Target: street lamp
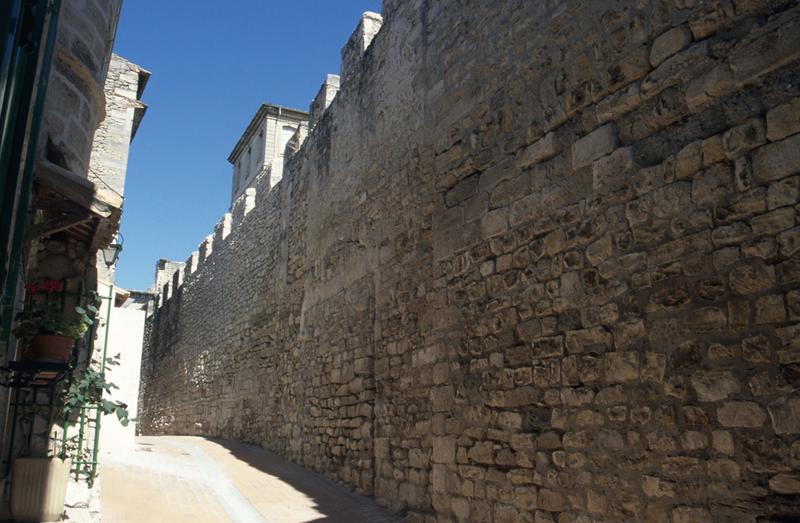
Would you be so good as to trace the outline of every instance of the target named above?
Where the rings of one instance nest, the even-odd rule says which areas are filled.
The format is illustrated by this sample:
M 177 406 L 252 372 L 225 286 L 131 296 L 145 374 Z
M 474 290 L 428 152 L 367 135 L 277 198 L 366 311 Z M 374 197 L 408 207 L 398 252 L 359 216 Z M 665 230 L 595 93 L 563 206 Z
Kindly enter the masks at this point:
M 123 249 L 124 238 L 118 232 L 111 244 L 101 250 L 104 262 L 109 269 L 114 266 L 118 259 L 120 253 Z

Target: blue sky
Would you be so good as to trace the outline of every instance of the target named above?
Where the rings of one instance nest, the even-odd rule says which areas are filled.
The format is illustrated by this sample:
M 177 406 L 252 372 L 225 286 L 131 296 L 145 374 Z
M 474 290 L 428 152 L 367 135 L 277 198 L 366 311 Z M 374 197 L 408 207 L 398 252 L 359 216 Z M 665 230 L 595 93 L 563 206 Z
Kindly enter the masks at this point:
M 114 51 L 153 73 L 142 98 L 150 107 L 132 144 L 127 175 L 122 231 L 125 241 L 117 272 L 117 284 L 128 289 L 146 289 L 152 282 L 155 262 L 160 258 L 185 260 L 229 207 L 230 167 L 226 158 L 262 101 L 306 110 L 327 73 L 338 73 L 341 49 L 364 11 L 381 11 L 381 0 L 168 0 L 126 0 L 123 5 Z

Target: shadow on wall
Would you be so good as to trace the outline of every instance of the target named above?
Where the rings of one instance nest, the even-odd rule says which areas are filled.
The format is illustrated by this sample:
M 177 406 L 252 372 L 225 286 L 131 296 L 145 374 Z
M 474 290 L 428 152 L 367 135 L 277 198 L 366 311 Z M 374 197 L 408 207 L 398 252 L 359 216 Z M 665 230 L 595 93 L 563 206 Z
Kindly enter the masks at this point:
M 342 492 L 344 487 L 316 473 L 312 473 L 298 465 L 291 463 L 271 452 L 256 446 L 213 438 L 200 438 L 224 448 L 236 459 L 289 485 L 313 501 L 315 510 L 324 515 L 309 522 L 344 523 L 363 522 L 380 523 L 400 523 L 400 519 L 382 511 L 376 507 L 372 499 L 350 492 Z M 309 481 L 310 475 L 314 475 L 314 481 Z

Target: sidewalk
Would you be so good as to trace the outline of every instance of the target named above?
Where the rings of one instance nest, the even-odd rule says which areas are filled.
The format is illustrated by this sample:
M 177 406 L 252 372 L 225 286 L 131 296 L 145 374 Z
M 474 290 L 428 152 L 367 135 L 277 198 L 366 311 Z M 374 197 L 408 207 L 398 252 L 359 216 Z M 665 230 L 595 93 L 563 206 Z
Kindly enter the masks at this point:
M 251 445 L 193 437 L 138 437 L 135 449 L 114 451 L 101 457 L 101 510 L 103 523 L 211 523 L 234 522 L 238 523 L 365 522 L 376 523 L 401 521 L 377 506 L 369 499 L 352 493 L 321 476 L 283 460 L 272 453 Z

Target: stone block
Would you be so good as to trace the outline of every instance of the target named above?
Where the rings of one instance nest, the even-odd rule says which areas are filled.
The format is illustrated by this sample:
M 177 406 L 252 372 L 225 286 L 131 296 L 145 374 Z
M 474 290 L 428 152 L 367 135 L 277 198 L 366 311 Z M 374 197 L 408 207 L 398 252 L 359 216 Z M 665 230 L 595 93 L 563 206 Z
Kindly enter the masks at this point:
M 767 235 L 774 235 L 779 233 L 784 230 L 791 228 L 795 225 L 795 210 L 790 207 L 785 207 L 770 212 L 754 218 L 750 221 L 754 236 Z
M 653 98 L 672 86 L 682 84 L 713 68 L 715 64 L 708 57 L 709 51 L 707 42 L 700 42 L 666 59 L 642 80 L 641 89 L 642 96 L 646 98 Z M 684 101 L 681 94 L 681 103 Z
M 538 502 L 537 504 L 540 509 L 551 512 L 561 512 L 567 509 L 567 498 L 562 493 L 552 490 L 543 488 L 538 491 Z
M 554 336 L 552 337 L 542 337 L 535 339 L 531 342 L 533 359 L 549 358 L 563 355 L 564 349 L 564 336 Z
M 691 382 L 699 401 L 704 402 L 716 402 L 727 398 L 740 391 L 740 384 L 731 371 L 714 370 L 712 371 L 699 371 L 692 376 Z
M 780 248 L 780 254 L 788 258 L 792 256 L 800 250 L 800 227 L 796 227 L 781 233 L 777 236 L 777 241 Z
M 759 324 L 780 323 L 786 321 L 787 312 L 785 307 L 783 295 L 778 294 L 759 297 L 756 302 L 755 307 L 755 323 Z
M 632 351 L 626 352 L 615 352 L 604 354 L 604 368 L 606 381 L 610 383 L 620 383 L 639 379 L 639 353 Z
M 736 82 L 740 84 L 749 82 L 796 59 L 800 56 L 800 20 L 788 13 L 784 13 L 784 16 L 776 17 L 757 31 L 750 37 L 745 39 L 731 51 L 728 60 Z
M 767 419 L 767 415 L 763 408 L 757 403 L 748 401 L 731 401 L 724 404 L 717 409 L 717 415 L 719 422 L 723 427 L 746 428 L 758 428 L 763 427 Z
M 753 174 L 755 180 L 762 183 L 769 182 L 800 172 L 800 134 L 795 134 L 781 141 L 771 143 L 761 147 L 755 151 L 752 162 Z
M 753 118 L 742 124 L 732 128 L 723 134 L 722 141 L 723 150 L 728 158 L 733 159 L 741 155 L 766 143 L 766 127 L 764 121 L 759 118 Z
M 572 164 L 574 170 L 589 165 L 595 160 L 612 152 L 618 144 L 617 131 L 616 125 L 609 123 L 593 131 L 574 143 L 572 153 Z
M 628 87 L 617 92 L 605 98 L 596 104 L 597 119 L 600 124 L 604 124 L 616 119 L 639 106 L 641 102 L 641 98 L 638 84 L 633 84 Z
M 496 185 L 489 196 L 489 207 L 493 209 L 509 205 L 515 201 L 527 195 L 530 191 L 530 176 L 527 174 L 520 174 L 513 178 L 502 181 Z
M 779 435 L 796 434 L 800 433 L 800 397 L 795 396 L 777 401 L 769 405 L 768 409 L 774 431 Z
M 709 166 L 721 161 L 724 161 L 726 157 L 721 134 L 710 137 L 702 140 L 702 146 L 703 166 Z
M 550 131 L 542 138 L 522 150 L 517 156 L 517 164 L 519 168 L 523 169 L 547 159 L 559 153 L 559 145 L 554 132 Z
M 445 194 L 445 202 L 448 207 L 452 207 L 460 204 L 475 194 L 477 189 L 479 176 L 475 174 L 464 179 L 459 182 Z
M 595 193 L 601 194 L 614 191 L 620 189 L 628 183 L 629 173 L 635 166 L 630 148 L 625 147 L 617 149 L 610 154 L 601 158 L 594 162 L 592 169 L 593 183 L 593 189 Z
M 501 208 L 489 212 L 482 218 L 480 224 L 481 234 L 481 238 L 485 239 L 504 233 L 508 228 L 508 208 Z
M 775 270 L 773 266 L 766 264 L 762 259 L 751 259 L 740 264 L 732 269 L 729 276 L 729 284 L 731 289 L 736 293 L 740 295 L 749 295 L 763 292 L 772 288 L 775 284 Z
M 454 437 L 434 437 L 433 439 L 432 462 L 442 464 L 452 464 L 455 462 L 456 446 L 456 442 Z
M 796 204 L 800 199 L 800 177 L 795 176 L 786 178 L 776 182 L 771 183 L 768 188 L 766 197 L 767 209 L 772 210 L 781 207 Z
M 800 133 L 800 96 L 788 102 L 769 110 L 766 117 L 767 121 L 767 138 L 771 141 L 776 141 L 781 140 L 793 134 Z
M 494 464 L 494 454 L 492 442 L 486 441 L 484 442 L 476 442 L 468 452 L 468 456 L 471 462 L 479 464 Z
M 686 317 L 686 324 L 690 331 L 703 332 L 721 330 L 727 325 L 727 313 L 718 307 L 703 307 L 689 312 Z
M 691 179 L 703 166 L 703 142 L 698 140 L 691 143 L 682 148 L 676 156 L 675 165 L 675 179 Z
M 685 48 L 691 42 L 692 36 L 687 26 L 678 26 L 671 29 L 657 37 L 654 41 L 650 53 L 650 62 L 654 67 L 659 65 L 666 59 Z
M 712 432 L 713 447 L 715 451 L 728 456 L 733 456 L 735 451 L 734 443 L 732 434 L 728 431 L 716 430 Z
M 800 495 L 800 474 L 788 473 L 782 473 L 774 476 L 769 480 L 769 489 L 783 495 Z
M 695 111 L 708 104 L 716 98 L 722 96 L 735 87 L 734 77 L 733 73 L 728 64 L 718 63 L 697 77 L 689 81 L 686 89 L 685 98 L 686 103 L 689 110 Z

